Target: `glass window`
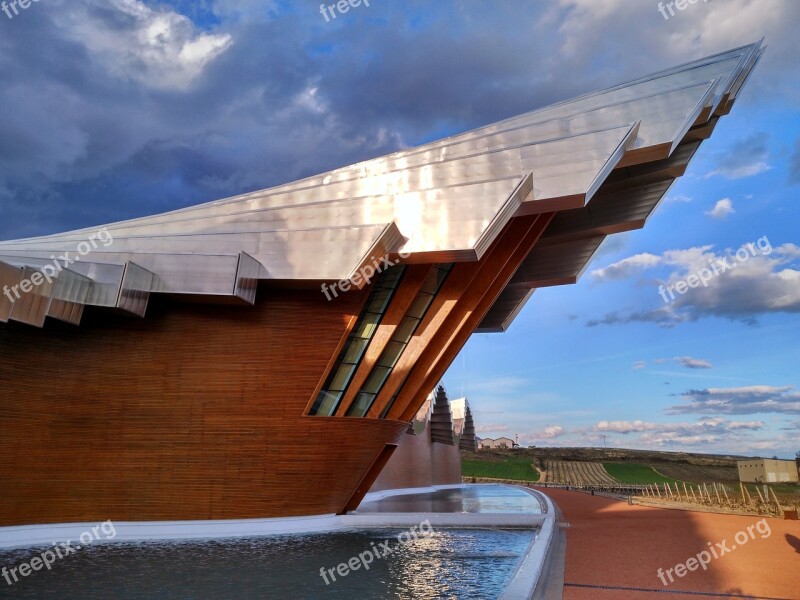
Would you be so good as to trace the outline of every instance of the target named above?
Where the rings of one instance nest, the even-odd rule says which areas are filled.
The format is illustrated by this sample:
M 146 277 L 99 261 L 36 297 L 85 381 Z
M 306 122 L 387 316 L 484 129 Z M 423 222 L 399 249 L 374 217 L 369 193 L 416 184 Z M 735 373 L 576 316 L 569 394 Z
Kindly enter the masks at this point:
M 375 394 L 371 394 L 364 392 L 359 392 L 353 404 L 348 412 L 348 416 L 362 417 L 366 415 L 367 410 L 372 404 L 375 398 Z
M 310 415 L 329 416 L 334 415 L 347 387 L 361 360 L 405 271 L 405 267 L 400 265 L 381 272 L 377 278 L 354 327 L 339 355 L 310 411 Z
M 416 331 L 451 269 L 453 264 L 436 265 L 429 274 L 400 324 L 396 329 L 389 344 L 385 348 L 353 404 L 348 410 L 347 416 L 363 416 L 367 414 L 405 349 Z M 384 411 L 384 416 L 388 410 L 388 407 Z M 395 401 L 393 397 L 390 406 Z
M 390 342 L 378 361 L 378 364 L 390 368 L 394 367 L 406 345 L 407 344 L 395 341 Z

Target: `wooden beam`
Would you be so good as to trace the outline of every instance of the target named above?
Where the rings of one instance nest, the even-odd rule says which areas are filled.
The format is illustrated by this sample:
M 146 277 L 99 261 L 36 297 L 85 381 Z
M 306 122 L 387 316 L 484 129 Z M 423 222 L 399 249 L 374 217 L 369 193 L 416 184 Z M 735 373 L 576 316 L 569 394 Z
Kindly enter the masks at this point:
M 451 323 L 442 333 L 445 339 L 432 345 L 430 355 L 434 358 L 425 360 L 421 357 L 400 393 L 395 404 L 386 417 L 390 419 L 408 420 L 416 411 L 427 393 L 421 391 L 431 388 L 438 382 L 514 274 L 521 263 L 537 242 L 553 217 L 553 213 L 545 213 L 526 223 L 528 231 L 523 236 L 511 237 L 512 231 L 504 243 L 502 236 L 497 243 L 503 250 L 498 256 L 497 264 L 486 262 L 482 270 L 484 274 L 468 292 L 469 298 L 464 298 L 464 302 L 459 308 L 459 314 L 454 316 Z M 500 256 L 505 256 L 504 263 L 499 260 Z M 480 286 L 485 280 L 487 285 Z

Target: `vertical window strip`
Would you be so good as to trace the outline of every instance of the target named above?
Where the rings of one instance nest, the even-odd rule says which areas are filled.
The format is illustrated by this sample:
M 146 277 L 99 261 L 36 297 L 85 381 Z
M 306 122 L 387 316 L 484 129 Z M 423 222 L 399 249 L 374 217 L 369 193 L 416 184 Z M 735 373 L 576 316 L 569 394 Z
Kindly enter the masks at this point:
M 453 264 L 438 265 L 432 270 L 406 314 L 397 327 L 390 341 L 385 348 L 347 412 L 347 416 L 362 417 L 368 413 L 399 360 L 428 311 L 451 269 Z M 390 403 L 390 407 L 396 397 L 396 393 Z
M 330 416 L 334 415 L 355 372 L 387 309 L 405 271 L 405 266 L 399 265 L 381 272 L 376 280 L 353 329 L 348 338 L 315 401 L 309 414 L 320 416 Z

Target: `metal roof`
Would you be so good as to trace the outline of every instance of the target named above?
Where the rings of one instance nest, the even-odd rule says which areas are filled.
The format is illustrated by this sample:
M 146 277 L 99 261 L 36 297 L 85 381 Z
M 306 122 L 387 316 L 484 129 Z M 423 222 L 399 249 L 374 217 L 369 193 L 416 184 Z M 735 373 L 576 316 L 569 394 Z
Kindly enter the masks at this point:
M 14 320 L 41 327 L 48 316 L 78 325 L 85 305 L 111 307 L 143 316 L 151 293 L 227 297 L 255 303 L 257 281 L 318 282 L 351 278 L 364 265 L 385 254 L 402 252 L 410 263 L 478 261 L 512 217 L 555 211 L 557 215 L 485 318 L 479 331 L 504 331 L 536 288 L 575 282 L 606 235 L 640 227 L 714 127 L 719 117 L 726 114 L 765 48 L 758 42 L 447 138 L 279 186 L 166 213 L 107 225 L 111 245 L 101 244 L 79 257 L 76 249 L 101 230 L 96 227 L 55 235 L 0 242 L 0 287 L 13 287 L 56 264 L 62 269 L 15 302 L 0 294 L 0 321 Z

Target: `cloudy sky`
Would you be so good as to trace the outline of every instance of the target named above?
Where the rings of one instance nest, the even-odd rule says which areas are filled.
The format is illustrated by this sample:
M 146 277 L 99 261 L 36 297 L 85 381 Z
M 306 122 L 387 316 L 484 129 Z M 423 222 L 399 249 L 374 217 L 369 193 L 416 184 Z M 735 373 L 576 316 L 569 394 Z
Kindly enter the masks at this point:
M 644 230 L 615 237 L 606 243 L 578 285 L 538 291 L 506 335 L 475 335 L 444 379 L 452 396 L 468 395 L 483 436 L 518 435 L 525 445 L 602 445 L 791 456 L 800 449 L 800 211 L 795 200 L 800 189 L 800 74 L 798 70 L 800 3 L 793 0 L 716 0 L 691 4 L 666 20 L 651 0 L 371 1 L 334 18 L 321 15 L 319 2 L 254 0 L 43 0 L 0 17 L 0 240 L 38 235 L 155 213 L 269 186 L 442 137 L 763 37 L 770 48 L 731 115 L 725 118 Z M 708 271 L 708 283 L 671 298 L 667 290 Z

